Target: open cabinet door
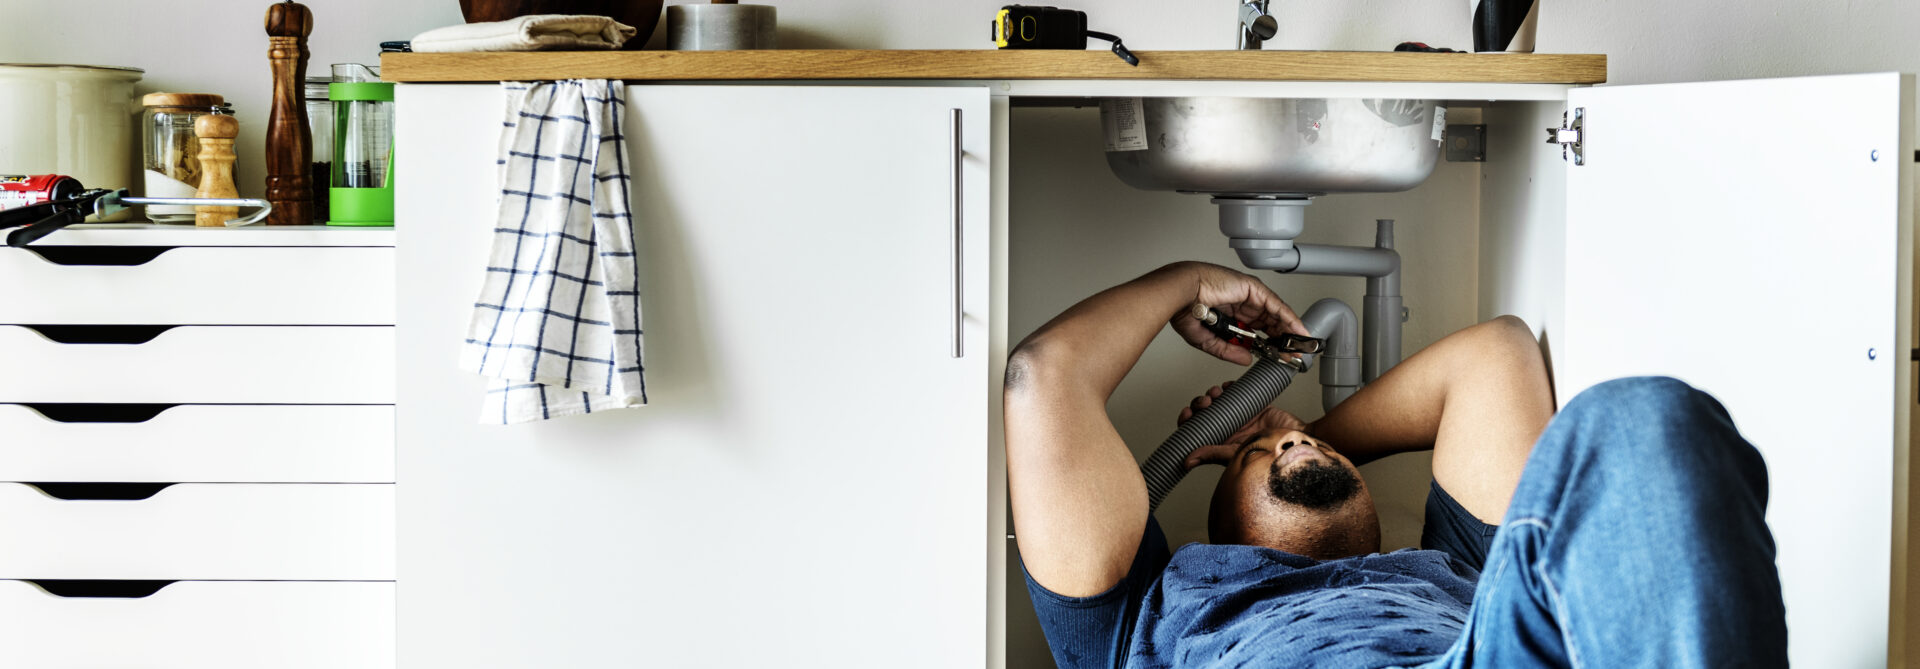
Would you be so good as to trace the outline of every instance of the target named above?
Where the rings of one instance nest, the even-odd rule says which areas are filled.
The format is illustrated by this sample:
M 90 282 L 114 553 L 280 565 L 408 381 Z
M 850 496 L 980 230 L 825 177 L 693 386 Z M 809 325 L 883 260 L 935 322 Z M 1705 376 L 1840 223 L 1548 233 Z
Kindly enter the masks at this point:
M 1767 519 L 1776 540 L 1793 664 L 1828 667 L 1886 666 L 1890 624 L 1898 624 L 1895 569 L 1904 569 L 1904 535 L 1894 530 L 1904 508 L 1911 387 L 1913 80 L 1906 74 L 1870 75 L 1575 89 L 1567 106 L 1582 117 L 1582 164 L 1567 163 L 1565 334 L 1554 352 L 1560 363 L 1557 390 L 1562 403 L 1596 382 L 1629 375 L 1675 376 L 1717 397 L 1768 463 L 1771 493 Z

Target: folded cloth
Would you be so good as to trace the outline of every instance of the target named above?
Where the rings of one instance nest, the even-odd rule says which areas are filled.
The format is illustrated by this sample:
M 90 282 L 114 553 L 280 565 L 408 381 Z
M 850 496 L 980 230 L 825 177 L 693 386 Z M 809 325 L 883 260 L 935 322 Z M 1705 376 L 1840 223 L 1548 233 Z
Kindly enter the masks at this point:
M 411 41 L 412 52 L 538 51 L 543 50 L 610 50 L 619 48 L 637 33 L 636 29 L 604 16 L 574 15 L 529 15 L 503 21 L 464 24 L 435 29 L 417 35 Z
M 482 409 L 481 422 L 509 424 L 646 404 L 638 278 L 629 195 L 629 164 L 621 129 L 625 103 L 623 85 L 619 81 L 577 80 L 533 83 L 503 82 L 507 106 L 499 153 L 500 196 L 490 259 L 461 353 L 461 368 L 492 378 Z

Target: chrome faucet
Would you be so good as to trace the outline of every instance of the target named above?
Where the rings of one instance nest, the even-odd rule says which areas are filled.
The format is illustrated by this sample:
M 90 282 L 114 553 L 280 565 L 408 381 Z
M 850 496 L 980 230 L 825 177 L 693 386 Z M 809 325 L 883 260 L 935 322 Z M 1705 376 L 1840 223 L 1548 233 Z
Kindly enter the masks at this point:
M 1269 0 L 1242 0 L 1238 12 L 1240 27 L 1238 48 L 1242 50 L 1261 50 L 1264 41 L 1274 37 L 1278 30 L 1277 20 L 1270 15 L 1268 10 Z

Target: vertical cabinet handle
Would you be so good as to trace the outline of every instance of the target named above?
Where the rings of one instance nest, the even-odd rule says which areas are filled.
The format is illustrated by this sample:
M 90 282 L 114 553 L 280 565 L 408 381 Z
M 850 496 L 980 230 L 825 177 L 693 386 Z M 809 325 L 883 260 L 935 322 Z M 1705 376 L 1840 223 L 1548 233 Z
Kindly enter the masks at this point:
M 963 288 L 964 282 L 963 265 L 963 197 L 962 164 L 963 158 L 962 109 L 950 109 L 949 122 L 951 139 L 950 150 L 950 204 L 951 228 L 952 358 L 963 358 Z

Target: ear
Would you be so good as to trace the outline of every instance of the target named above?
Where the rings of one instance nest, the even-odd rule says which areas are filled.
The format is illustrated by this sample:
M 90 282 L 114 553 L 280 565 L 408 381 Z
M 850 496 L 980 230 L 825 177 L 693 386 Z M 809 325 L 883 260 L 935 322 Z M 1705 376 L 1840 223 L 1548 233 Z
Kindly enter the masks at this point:
M 1230 462 L 1232 455 L 1239 449 L 1229 444 L 1213 444 L 1199 447 L 1190 453 L 1184 461 L 1184 465 L 1187 470 L 1191 470 L 1199 466 L 1208 464 L 1225 465 Z

